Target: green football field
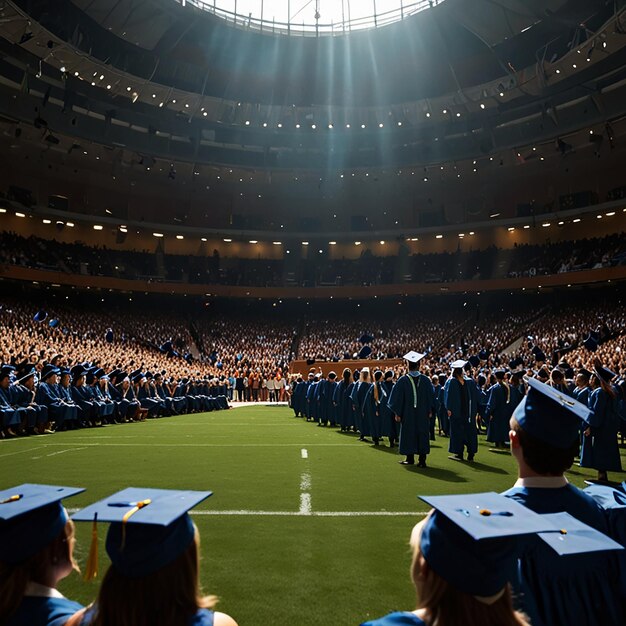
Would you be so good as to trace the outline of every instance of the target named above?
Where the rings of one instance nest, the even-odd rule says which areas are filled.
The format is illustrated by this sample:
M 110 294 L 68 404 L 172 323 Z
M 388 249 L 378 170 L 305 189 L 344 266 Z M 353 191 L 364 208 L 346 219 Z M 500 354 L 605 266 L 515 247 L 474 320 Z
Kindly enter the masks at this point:
M 360 442 L 355 435 L 345 434 L 294 418 L 290 408 L 255 406 L 230 410 L 5 441 L 0 442 L 0 489 L 31 482 L 87 487 L 87 491 L 65 503 L 74 510 L 127 486 L 211 490 L 215 494 L 192 511 L 202 537 L 202 580 L 204 591 L 220 596 L 219 608 L 235 617 L 241 626 L 272 626 L 353 625 L 395 609 L 412 609 L 416 604 L 408 573 L 410 559 L 408 540 L 412 527 L 428 509 L 416 495 L 505 490 L 516 478 L 515 464 L 508 452 L 490 452 L 483 435 L 475 463 L 449 461 L 446 438 L 435 441 L 427 469 L 399 466 L 397 451 Z M 94 599 L 98 582 L 86 583 L 76 574 L 63 581 L 61 590 L 70 598 L 86 603 Z M 90 524 L 78 524 L 77 558 L 83 568 L 89 545 Z M 575 466 L 567 477 L 579 487 L 596 472 Z M 100 577 L 108 564 L 104 548 L 105 528 L 100 529 Z M 623 481 L 624 474 L 609 476 Z

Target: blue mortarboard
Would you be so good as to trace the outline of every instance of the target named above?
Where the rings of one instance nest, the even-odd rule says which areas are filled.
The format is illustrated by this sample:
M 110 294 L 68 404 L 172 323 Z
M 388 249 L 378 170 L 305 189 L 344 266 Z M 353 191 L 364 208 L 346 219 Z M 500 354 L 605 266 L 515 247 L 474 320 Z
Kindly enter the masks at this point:
M 145 377 L 143 373 L 138 373 L 140 374 L 136 374 L 132 379 L 134 384 L 135 383 L 139 383 L 142 379 L 146 378 Z
M 480 359 L 478 356 L 474 355 L 472 356 L 470 356 L 468 360 L 470 364 L 474 367 L 478 367 L 480 364 Z
M 54 374 L 55 374 L 59 375 L 60 371 L 58 368 L 51 364 L 47 364 L 42 368 L 41 375 L 41 380 L 44 381 L 50 376 Z
M 86 368 L 83 365 L 79 364 L 71 368 L 71 373 L 74 379 L 76 379 L 80 377 L 85 375 L 87 372 Z
M 171 341 L 166 341 L 159 348 L 161 352 L 166 353 L 170 352 L 173 350 L 172 343 Z
M 58 327 L 60 323 L 58 319 L 54 318 L 49 321 L 49 326 L 52 328 L 56 328 Z
M 489 351 L 485 350 L 487 349 L 483 349 L 479 351 L 478 356 L 480 360 L 487 360 L 489 356 Z
M 535 356 L 535 360 L 538 362 L 544 362 L 548 359 L 547 358 L 545 354 L 538 346 L 534 346 L 531 351 L 534 356 Z
M 598 343 L 596 339 L 590 335 L 584 339 L 583 343 L 584 347 L 588 349 L 590 351 L 594 352 L 596 351 L 598 347 Z
M 192 521 L 187 512 L 213 494 L 209 491 L 187 491 L 141 488 L 127 488 L 85 508 L 74 515 L 72 519 L 76 521 L 111 522 L 106 541 L 106 549 L 113 565 L 119 572 L 130 578 L 137 578 L 158 570 L 173 561 L 187 549 L 193 541 L 195 532 Z
M 364 359 L 371 355 L 372 351 L 371 347 L 367 345 L 366 345 L 361 348 L 361 349 L 358 354 L 358 358 L 360 359 Z
M 25 368 L 19 372 L 19 377 L 17 380 L 18 383 L 21 383 L 25 381 L 29 378 L 35 375 L 36 371 L 35 367 L 32 365 L 30 365 Z
M 43 322 L 48 316 L 47 312 L 44 309 L 40 310 L 33 316 L 33 320 L 36 322 Z
M 595 551 L 621 549 L 620 545 L 601 533 L 577 520 L 567 513 L 540 515 L 511 499 L 496 493 L 485 493 L 442 496 L 419 497 L 437 510 L 424 524 L 420 542 L 421 552 L 431 568 L 454 587 L 472 595 L 487 597 L 497 594 L 516 574 L 517 558 L 522 555 L 523 545 L 521 539 L 526 535 L 537 535 L 560 555 Z
M 482 493 L 462 495 L 419 497 L 436 509 L 423 528 L 420 543 L 421 552 L 433 571 L 459 590 L 472 595 L 491 596 L 502 590 L 515 574 L 517 559 L 521 551 L 517 536 L 552 530 L 553 525 L 541 519 L 541 516 L 515 501 L 495 493 Z
M 366 333 L 360 337 L 359 342 L 362 344 L 367 344 L 373 341 L 373 337 L 370 335 Z
M 460 369 L 464 368 L 468 361 L 461 359 L 457 360 L 456 360 L 449 365 L 453 369 Z
M 586 421 L 591 413 L 589 408 L 558 390 L 533 378 L 527 380 L 529 386 L 528 393 L 513 412 L 513 416 L 524 430 L 532 436 L 555 447 L 564 449 L 568 448 L 578 439 L 581 420 Z
M 33 484 L 24 484 L 0 491 L 0 562 L 14 564 L 27 560 L 53 541 L 63 529 L 68 519 L 67 515 L 61 504 L 62 499 L 73 496 L 84 491 L 84 488 L 78 488 Z
M 65 367 L 61 367 L 59 370 L 59 375 L 63 376 L 64 375 L 71 375 L 71 370 Z
M 415 363 L 419 362 L 423 357 L 424 359 L 425 354 L 414 351 L 410 351 L 403 356 L 404 357 L 402 358 L 411 363 Z
M 603 366 L 601 361 L 595 357 L 593 364 L 593 369 L 595 374 L 606 383 L 610 383 L 616 376 L 616 374 L 607 368 Z
M 10 365 L 2 365 L 0 368 L 0 380 L 2 380 L 5 378 L 9 377 L 15 371 L 15 367 L 14 367 Z
M 602 533 L 580 521 L 568 513 L 557 513 L 540 515 L 553 524 L 554 528 L 553 532 L 539 532 L 538 536 L 561 556 L 599 551 L 616 550 L 624 550 L 623 546 Z
M 113 331 L 111 328 L 107 328 L 107 329 L 105 333 L 105 339 L 108 343 L 112 343 L 114 335 L 113 336 Z

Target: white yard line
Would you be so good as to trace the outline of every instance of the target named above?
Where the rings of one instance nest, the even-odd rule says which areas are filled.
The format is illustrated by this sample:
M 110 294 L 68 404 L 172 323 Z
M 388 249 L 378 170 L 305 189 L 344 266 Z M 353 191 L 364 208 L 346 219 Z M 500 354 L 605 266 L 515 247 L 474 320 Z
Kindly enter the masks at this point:
M 96 447 L 100 446 L 105 447 L 165 447 L 169 448 L 174 447 L 271 447 L 302 447 L 303 443 L 243 443 L 231 444 L 209 443 L 140 443 L 106 443 L 94 442 L 92 437 L 88 441 L 76 439 L 80 446 Z M 348 447 L 357 448 L 354 443 L 309 443 L 303 445 L 320 447 Z M 51 441 L 46 443 L 47 446 L 55 445 L 60 446 L 68 445 L 66 441 L 57 443 Z
M 35 448 L 30 448 L 13 452 L 10 453 L 0 454 L 0 458 L 21 454 L 29 452 L 41 450 L 41 448 L 45 447 L 45 445 Z
M 301 515 L 312 515 L 311 502 L 311 495 L 308 493 L 300 493 L 300 508 L 298 513 Z
M 301 455 L 302 459 L 307 459 L 308 457 L 308 453 L 307 449 L 303 448 L 301 451 Z
M 252 517 L 263 516 L 276 516 L 339 517 L 422 517 L 428 514 L 428 511 L 413 511 L 409 512 L 393 511 L 313 511 L 306 512 L 300 511 L 273 511 L 251 510 L 191 510 L 190 514 L 196 516 L 248 516 Z M 77 512 L 81 509 L 74 508 L 68 509 L 68 513 L 72 514 Z

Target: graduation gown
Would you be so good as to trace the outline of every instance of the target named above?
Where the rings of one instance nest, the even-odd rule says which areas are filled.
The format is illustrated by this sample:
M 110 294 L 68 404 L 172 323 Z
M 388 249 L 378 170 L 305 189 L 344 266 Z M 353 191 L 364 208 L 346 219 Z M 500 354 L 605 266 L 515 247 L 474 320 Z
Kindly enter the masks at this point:
M 444 403 L 447 411 L 451 412 L 450 419 L 450 429 L 449 452 L 453 454 L 462 454 L 466 446 L 469 454 L 475 454 L 478 449 L 478 440 L 475 416 L 477 412 L 478 392 L 476 384 L 472 379 L 465 377 L 466 397 L 464 394 L 461 383 L 455 378 L 449 378 L 444 387 Z
M 426 626 L 425 622 L 420 618 L 411 612 L 393 612 L 381 618 L 362 623 L 361 626 Z
M 607 520 L 609 531 L 609 536 L 626 548 L 626 492 L 604 485 L 593 485 L 586 488 L 584 492 L 592 497 L 603 510 Z M 621 597 L 623 610 L 626 617 L 626 549 L 617 554 L 619 569 L 619 590 Z
M 395 384 L 391 381 L 382 381 L 382 390 L 385 398 L 381 401 L 380 412 L 382 431 L 382 436 L 386 436 L 391 440 L 397 440 L 399 435 L 399 424 L 395 421 L 393 411 L 388 407 L 388 402 Z
M 362 437 L 370 436 L 371 432 L 367 414 L 365 412 L 365 399 L 371 383 L 363 381 L 360 381 L 353 386 L 350 398 L 352 402 L 354 409 L 356 425 Z
M 434 390 L 430 378 L 420 374 L 414 378 L 404 374 L 394 386 L 388 401 L 388 405 L 393 414 L 402 417 L 401 421 L 399 441 L 399 453 L 406 455 L 427 455 L 430 451 L 430 417 L 434 404 Z
M 524 611 L 528 615 L 533 626 L 575 625 L 580 626 L 605 626 L 609 624 L 624 624 L 618 593 L 617 575 L 618 569 L 616 553 L 609 551 L 557 557 L 550 547 L 537 538 L 530 543 L 519 563 L 518 578 L 514 585 Z M 592 498 L 571 484 L 562 487 L 546 488 L 514 487 L 502 494 L 516 500 L 528 508 L 540 514 L 566 512 L 603 533 L 608 534 L 608 524 L 602 511 Z
M 374 439 L 379 439 L 382 435 L 382 422 L 381 407 L 384 401 L 384 396 L 381 382 L 376 382 L 371 384 L 365 396 L 363 413 L 368 425 L 369 432 Z M 377 387 L 378 395 L 378 400 L 376 400 L 374 391 Z
M 617 435 L 619 428 L 619 415 L 617 409 L 617 399 L 611 396 L 599 387 L 590 394 L 588 407 L 593 411 L 586 421 L 591 428 L 591 434 L 583 437 L 591 440 L 591 445 L 587 440 L 583 444 L 580 460 L 580 466 L 592 468 L 602 471 L 621 471 L 621 461 L 617 439 Z
M 348 406 L 350 402 L 346 392 L 348 386 L 344 380 L 340 380 L 335 386 L 333 391 L 334 421 L 343 429 L 347 428 L 348 414 Z
M 485 415 L 487 419 L 487 441 L 494 443 L 503 443 L 508 441 L 510 428 L 509 421 L 515 407 L 511 395 L 511 389 L 502 384 L 498 383 L 489 388 L 488 393 L 488 400 Z
M 3 626 L 61 626 L 75 613 L 84 607 L 80 604 L 63 597 L 59 598 L 44 597 L 40 596 L 25 596 L 16 612 L 9 618 L 7 622 L 3 622 Z
M 214 626 L 214 611 L 207 609 L 199 609 L 189 620 L 186 626 Z M 95 613 L 93 608 L 86 612 L 81 622 L 81 626 L 88 626 L 92 623 Z

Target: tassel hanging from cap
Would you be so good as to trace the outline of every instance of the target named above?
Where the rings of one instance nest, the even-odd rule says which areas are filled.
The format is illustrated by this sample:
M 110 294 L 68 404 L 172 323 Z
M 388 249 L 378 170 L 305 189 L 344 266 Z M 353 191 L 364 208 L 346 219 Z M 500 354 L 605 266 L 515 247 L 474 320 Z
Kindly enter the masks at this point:
M 91 541 L 88 558 L 84 575 L 84 580 L 89 581 L 93 580 L 97 577 L 98 571 L 98 543 L 97 520 L 97 513 L 96 513 L 93 520 Z

